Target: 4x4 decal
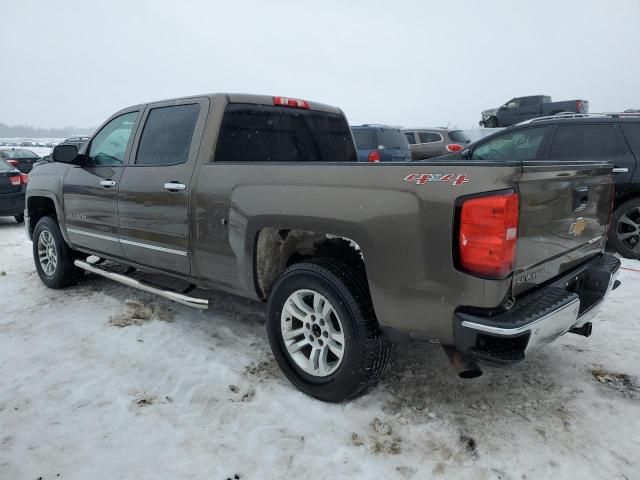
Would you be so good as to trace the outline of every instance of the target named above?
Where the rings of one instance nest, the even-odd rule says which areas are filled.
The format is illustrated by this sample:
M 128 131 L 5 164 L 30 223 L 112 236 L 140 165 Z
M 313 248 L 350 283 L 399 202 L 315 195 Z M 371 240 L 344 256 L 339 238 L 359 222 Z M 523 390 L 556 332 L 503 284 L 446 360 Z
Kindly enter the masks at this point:
M 429 182 L 450 182 L 454 186 L 458 186 L 469 182 L 469 177 L 465 174 L 452 174 L 430 173 L 413 173 L 405 177 L 403 181 L 414 183 L 418 185 L 423 185 Z

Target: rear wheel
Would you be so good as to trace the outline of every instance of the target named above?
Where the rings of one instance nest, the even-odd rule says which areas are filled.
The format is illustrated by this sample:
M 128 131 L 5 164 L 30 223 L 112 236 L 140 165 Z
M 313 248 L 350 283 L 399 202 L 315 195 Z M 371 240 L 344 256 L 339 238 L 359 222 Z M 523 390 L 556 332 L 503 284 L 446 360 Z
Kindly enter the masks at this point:
M 352 398 L 362 393 L 377 382 L 389 359 L 390 344 L 379 328 L 371 303 L 365 279 L 353 268 L 335 260 L 322 258 L 292 265 L 277 281 L 271 292 L 267 309 L 267 331 L 271 347 L 276 360 L 283 372 L 296 387 L 307 394 L 324 401 L 337 402 Z
M 73 265 L 73 252 L 63 238 L 56 220 L 50 217 L 43 217 L 38 222 L 34 230 L 33 239 L 33 253 L 36 269 L 41 280 L 48 287 L 56 289 L 76 284 L 82 276 L 82 270 Z
M 619 254 L 626 258 L 636 259 L 640 259 L 640 198 L 635 198 L 622 204 L 614 211 L 612 224 L 609 235 L 609 243 Z

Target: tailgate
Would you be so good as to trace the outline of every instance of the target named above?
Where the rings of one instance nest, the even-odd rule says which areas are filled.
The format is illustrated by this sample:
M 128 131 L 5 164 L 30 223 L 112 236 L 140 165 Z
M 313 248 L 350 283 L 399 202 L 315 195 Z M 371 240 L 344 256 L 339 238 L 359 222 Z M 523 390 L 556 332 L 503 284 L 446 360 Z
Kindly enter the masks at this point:
M 605 241 L 611 206 L 613 191 L 611 175 L 612 166 L 608 163 L 586 162 L 576 162 L 569 164 L 553 164 L 549 162 L 523 162 L 523 173 L 518 183 L 520 195 L 520 217 L 515 269 L 512 288 L 513 294 L 518 295 L 578 265 L 590 257 L 600 252 Z

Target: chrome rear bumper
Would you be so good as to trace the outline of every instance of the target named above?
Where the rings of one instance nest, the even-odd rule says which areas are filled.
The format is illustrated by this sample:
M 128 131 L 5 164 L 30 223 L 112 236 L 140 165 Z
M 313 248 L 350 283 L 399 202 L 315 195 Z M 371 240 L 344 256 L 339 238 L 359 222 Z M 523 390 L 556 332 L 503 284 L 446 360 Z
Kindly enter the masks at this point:
M 618 279 L 620 260 L 610 255 L 601 255 L 551 284 L 517 299 L 513 308 L 497 315 L 487 316 L 462 312 L 457 312 L 455 335 L 457 348 L 464 352 L 473 354 L 482 359 L 499 363 L 513 363 L 524 359 L 526 353 L 549 343 L 571 330 L 582 327 L 595 317 L 609 293 L 619 285 Z

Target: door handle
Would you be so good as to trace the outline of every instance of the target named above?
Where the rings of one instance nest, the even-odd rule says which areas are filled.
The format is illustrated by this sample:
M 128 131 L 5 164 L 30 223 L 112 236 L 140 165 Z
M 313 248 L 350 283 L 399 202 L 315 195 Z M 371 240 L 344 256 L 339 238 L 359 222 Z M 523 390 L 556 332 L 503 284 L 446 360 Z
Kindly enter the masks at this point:
M 613 167 L 612 173 L 628 173 L 629 169 L 624 167 L 615 167 L 614 169 Z
M 164 188 L 169 191 L 172 192 L 183 191 L 186 189 L 186 185 L 176 182 L 168 182 L 164 184 Z
M 112 180 L 103 180 L 99 182 L 102 187 L 109 188 L 114 187 L 116 184 L 116 182 Z

